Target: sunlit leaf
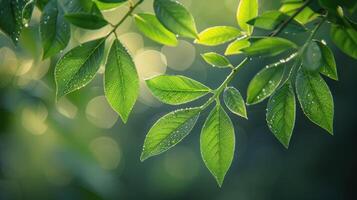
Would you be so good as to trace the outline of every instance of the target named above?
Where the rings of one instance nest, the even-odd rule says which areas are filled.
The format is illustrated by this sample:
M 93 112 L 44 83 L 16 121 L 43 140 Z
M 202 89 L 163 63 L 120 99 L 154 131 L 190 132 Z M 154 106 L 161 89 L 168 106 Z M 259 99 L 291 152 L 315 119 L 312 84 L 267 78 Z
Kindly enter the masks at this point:
M 247 113 L 245 103 L 243 98 L 241 94 L 236 88 L 232 87 L 227 87 L 224 92 L 223 97 L 225 104 L 230 111 L 235 114 L 245 118 L 247 119 Z
M 236 28 L 228 26 L 217 26 L 215 27 L 208 28 L 198 34 L 198 39 L 195 40 L 195 44 L 196 43 L 209 46 L 214 46 L 218 45 L 223 44 L 241 36 L 242 36 L 242 34 L 240 30 Z
M 336 64 L 334 56 L 332 50 L 323 42 L 319 41 L 315 41 L 318 45 L 321 51 L 323 61 L 321 69 L 320 67 L 320 72 L 326 76 L 334 80 L 338 80 L 338 76 Z
M 249 47 L 241 49 L 241 51 L 245 53 L 249 56 L 275 56 L 280 54 L 288 50 L 295 48 L 297 48 L 297 45 L 289 40 L 283 38 L 273 37 L 269 37 L 261 39 L 260 39 L 253 42 L 251 44 Z
M 238 54 L 243 53 L 241 50 L 241 49 L 246 48 L 250 46 L 250 43 L 248 39 L 240 39 L 239 41 L 239 39 L 229 44 L 225 52 L 225 55 L 234 55 Z
M 118 7 L 124 3 L 125 2 L 127 2 L 127 0 L 93 0 L 94 4 L 95 2 L 96 4 L 100 10 L 107 10 L 112 9 Z
M 306 24 L 316 19 L 319 15 L 315 13 L 315 12 L 308 7 L 305 7 L 294 19 L 297 21 L 302 24 Z M 302 0 L 301 2 L 293 3 L 295 2 L 289 3 L 285 3 L 280 7 L 279 11 L 283 12 L 290 16 L 297 12 L 297 11 L 304 3 Z
M 247 32 L 248 35 L 251 35 L 253 31 L 253 26 L 252 26 L 246 23 L 257 16 L 258 16 L 258 0 L 240 0 L 237 12 L 237 21 L 239 25 L 241 28 L 242 29 Z
M 219 54 L 213 52 L 209 52 L 201 55 L 206 62 L 214 67 L 222 68 L 231 67 L 232 67 L 232 65 L 229 60 L 225 57 Z

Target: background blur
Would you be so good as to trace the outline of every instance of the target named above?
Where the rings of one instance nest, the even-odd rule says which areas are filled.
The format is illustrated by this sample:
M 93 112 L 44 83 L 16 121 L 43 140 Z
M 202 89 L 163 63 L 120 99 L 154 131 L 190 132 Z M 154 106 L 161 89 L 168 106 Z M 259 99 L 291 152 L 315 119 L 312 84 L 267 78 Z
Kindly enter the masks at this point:
M 199 133 L 205 117 L 200 118 L 196 127 L 186 139 L 170 151 L 141 163 L 139 159 L 144 138 L 151 125 L 161 116 L 176 108 L 161 104 L 152 97 L 142 81 L 141 95 L 127 124 L 122 123 L 115 112 L 110 108 L 103 95 L 101 70 L 92 83 L 83 89 L 55 102 L 53 71 L 56 60 L 41 60 L 41 45 L 39 38 L 38 26 L 40 13 L 36 10 L 30 25 L 23 33 L 19 47 L 14 47 L 10 40 L 0 32 L 0 199 L 215 199 L 219 200 L 232 199 L 252 200 L 275 199 L 356 199 L 355 183 L 357 176 L 357 135 L 356 131 L 357 113 L 357 77 L 357 61 L 346 56 L 333 45 L 329 39 L 327 24 L 319 32 L 318 37 L 325 40 L 334 50 L 338 67 L 340 82 L 327 81 L 334 95 L 335 105 L 335 137 L 330 135 L 307 120 L 298 107 L 296 126 L 290 147 L 287 151 L 278 142 L 270 132 L 265 122 L 265 112 L 266 102 L 248 108 L 249 122 L 231 114 L 236 130 L 236 152 L 232 167 L 228 173 L 222 188 L 218 188 L 215 181 L 202 162 L 199 150 Z M 157 74 L 184 74 L 215 88 L 226 77 L 228 70 L 207 67 L 198 54 L 213 50 L 205 47 L 193 46 L 191 42 L 181 40 L 177 47 L 163 47 L 142 37 L 133 25 L 129 18 L 118 30 L 121 40 L 128 48 L 133 56 L 142 80 Z M 235 13 L 239 0 L 181 0 L 195 16 L 199 31 L 214 25 L 229 25 L 236 26 Z M 278 59 L 256 59 L 243 69 L 233 84 L 244 94 L 250 80 L 257 71 L 267 64 Z M 105 35 L 109 30 L 105 28 L 99 31 L 87 31 L 73 27 L 73 37 L 67 50 L 78 44 Z M 122 7 L 105 13 L 106 18 L 113 23 L 117 22 L 128 8 Z M 279 1 L 261 1 L 261 11 L 278 8 Z M 146 0 L 138 10 L 152 12 L 152 0 Z M 307 36 L 300 34 L 292 37 L 296 43 L 302 43 Z M 243 58 L 235 55 L 231 60 L 235 65 Z M 223 54 L 224 46 L 215 49 Z M 198 105 L 205 100 L 201 100 L 193 104 Z M 209 109 L 201 115 L 206 116 Z

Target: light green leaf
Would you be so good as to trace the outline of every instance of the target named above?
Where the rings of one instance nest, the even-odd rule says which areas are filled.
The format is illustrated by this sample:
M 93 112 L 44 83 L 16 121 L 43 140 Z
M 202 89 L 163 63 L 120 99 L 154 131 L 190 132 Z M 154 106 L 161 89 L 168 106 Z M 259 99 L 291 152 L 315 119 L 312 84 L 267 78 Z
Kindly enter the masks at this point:
M 250 43 L 248 39 L 239 39 L 229 44 L 225 52 L 225 55 L 234 55 L 242 53 L 241 49 L 246 48 L 250 46 Z
M 290 84 L 285 84 L 280 88 L 273 94 L 269 100 L 267 107 L 267 111 L 266 116 L 267 123 L 270 129 L 277 139 L 283 144 L 285 148 L 288 148 L 295 124 L 296 108 L 295 94 Z
M 338 25 L 333 24 L 331 28 L 331 37 L 333 41 L 336 45 L 338 47 L 346 54 L 354 58 L 355 59 L 357 59 L 357 31 L 350 27 Z
M 310 41 L 304 49 L 304 51 L 302 57 L 302 67 L 307 70 L 310 71 L 319 71 L 323 64 L 323 61 L 321 52 L 320 48 L 316 42 L 314 41 Z
M 219 54 L 213 52 L 209 52 L 201 55 L 206 62 L 214 67 L 222 68 L 233 67 L 229 60 L 225 57 Z
M 276 89 L 279 85 L 283 77 L 284 71 L 284 65 L 279 65 L 273 67 L 265 68 L 258 73 L 254 77 L 249 84 L 247 94 L 247 104 L 250 105 L 259 103 L 271 95 Z
M 319 41 L 315 41 L 318 45 L 321 51 L 323 61 L 322 66 L 320 69 L 320 73 L 321 73 L 330 78 L 334 80 L 338 80 L 338 76 L 336 64 L 334 56 L 332 50 L 323 42 Z
M 159 43 L 170 46 L 176 46 L 178 43 L 176 36 L 165 28 L 158 20 L 155 15 L 144 13 L 134 15 L 134 17 L 136 25 L 141 32 L 146 36 L 151 39 Z
M 245 103 L 243 98 L 241 94 L 236 88 L 232 87 L 227 87 L 224 92 L 223 97 L 225 104 L 230 111 L 235 114 L 245 118 L 248 119 L 247 114 Z
M 241 28 L 242 29 L 247 32 L 248 35 L 251 35 L 253 32 L 253 26 L 252 26 L 246 23 L 257 16 L 258 16 L 258 0 L 240 0 L 237 12 L 237 21 L 239 25 Z
M 108 10 L 116 8 L 120 6 L 128 0 L 93 0 L 94 4 L 95 2 L 96 4 L 100 10 Z
M 155 0 L 154 3 L 154 7 L 155 13 L 158 19 L 166 28 L 172 32 L 181 36 L 187 37 L 190 38 L 197 38 L 197 31 L 193 16 L 189 13 L 187 9 L 180 3 L 178 1 L 172 0 Z
M 139 80 L 135 65 L 130 55 L 125 48 L 120 42 L 119 40 L 115 40 L 110 50 L 107 61 L 105 71 L 104 83 L 105 91 L 105 95 L 109 103 L 113 108 L 121 117 L 124 123 L 126 123 L 128 119 L 130 113 L 137 99 L 139 92 Z
M 235 139 L 234 128 L 232 123 L 229 117 L 220 105 L 216 105 L 216 106 L 211 112 L 205 122 L 202 129 L 200 140 L 200 144 L 201 154 L 205 164 L 209 170 L 215 178 L 219 186 L 221 186 L 223 182 L 225 176 L 232 162 L 234 155 L 235 143 Z
M 56 65 L 55 70 L 55 80 L 56 84 L 57 98 L 59 98 L 65 95 L 81 88 L 87 85 L 93 78 L 97 72 L 99 68 L 103 58 L 105 39 L 99 39 L 93 41 L 87 42 L 82 45 L 78 46 L 74 48 L 68 52 L 60 59 Z
M 86 29 L 94 30 L 99 29 L 109 24 L 104 18 L 100 16 L 95 14 L 85 13 L 70 13 L 72 14 L 67 14 L 65 15 L 65 19 L 75 26 Z
M 209 46 L 214 46 L 218 45 L 223 44 L 241 36 L 242 36 L 242 34 L 240 30 L 234 27 L 226 26 L 217 26 L 209 28 L 208 28 L 203 31 L 198 35 L 198 39 L 195 40 L 195 44 L 196 43 Z
M 249 56 L 275 56 L 280 54 L 288 50 L 293 48 L 297 48 L 297 45 L 289 40 L 283 38 L 275 37 L 269 37 L 261 39 L 252 42 L 250 46 L 240 50 L 245 53 Z
M 146 84 L 151 91 L 153 95 L 161 101 L 165 103 L 173 105 L 177 105 L 189 102 L 197 99 L 205 95 L 210 92 L 209 88 L 201 83 L 189 78 L 182 76 L 160 75 L 147 80 L 146 79 Z
M 304 25 L 316 19 L 319 15 L 314 12 L 311 8 L 307 7 L 306 7 L 294 18 L 295 20 Z M 302 7 L 304 3 L 302 0 L 301 2 L 293 3 L 285 3 L 280 7 L 279 11 L 280 11 L 287 14 L 287 15 L 292 16 L 295 12 L 296 14 L 297 10 Z
M 166 151 L 177 144 L 188 135 L 193 128 L 199 116 L 201 109 L 197 108 L 190 108 L 188 109 L 177 110 L 166 115 L 159 119 L 151 128 L 146 136 L 140 160 L 143 161 L 151 157 L 162 153 Z
M 334 105 L 333 98 L 328 86 L 322 78 L 317 72 L 309 72 L 305 70 L 301 69 L 298 72 L 296 79 L 296 85 L 297 95 L 302 109 L 307 117 L 313 122 L 329 132 L 331 134 L 333 134 L 333 127 Z
M 67 46 L 70 39 L 71 32 L 70 31 L 70 26 L 68 22 L 64 20 L 64 11 L 62 7 L 58 4 L 56 0 L 51 0 L 45 7 L 41 18 L 40 25 L 40 31 L 43 48 L 43 59 L 48 58 L 58 53 L 62 50 Z

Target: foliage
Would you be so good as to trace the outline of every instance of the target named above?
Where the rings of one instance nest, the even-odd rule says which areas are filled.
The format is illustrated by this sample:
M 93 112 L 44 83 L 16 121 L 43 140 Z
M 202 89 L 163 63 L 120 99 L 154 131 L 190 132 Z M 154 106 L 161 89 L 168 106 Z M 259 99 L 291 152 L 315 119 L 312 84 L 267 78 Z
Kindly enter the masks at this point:
M 154 13 L 132 13 L 144 0 L 133 1 L 129 0 L 36 0 L 0 0 L 0 28 L 16 45 L 23 29 L 28 23 L 35 5 L 42 11 L 40 29 L 43 51 L 43 59 L 54 57 L 66 48 L 71 37 L 71 25 L 90 30 L 96 30 L 110 25 L 113 29 L 103 38 L 87 42 L 68 51 L 58 60 L 55 69 L 56 93 L 58 98 L 86 86 L 97 73 L 101 64 L 105 63 L 105 74 L 104 89 L 106 98 L 115 111 L 119 114 L 124 122 L 128 120 L 139 94 L 139 80 L 135 65 L 130 55 L 115 33 L 116 29 L 129 17 L 133 17 L 138 30 L 152 40 L 164 45 L 174 46 L 178 44 L 177 37 L 184 37 L 191 40 L 198 45 L 217 46 L 230 42 L 223 53 L 227 56 L 240 55 L 247 57 L 235 67 L 228 58 L 219 53 L 213 52 L 202 53 L 202 57 L 208 64 L 218 68 L 228 68 L 231 72 L 218 88 L 212 89 L 199 82 L 187 77 L 176 75 L 160 75 L 146 80 L 146 84 L 156 98 L 166 104 L 177 105 L 188 103 L 210 94 L 210 98 L 201 106 L 176 110 L 160 118 L 149 131 L 146 137 L 141 157 L 142 161 L 167 151 L 186 137 L 194 127 L 201 113 L 215 103 L 202 128 L 200 143 L 203 161 L 221 186 L 234 157 L 235 135 L 231 119 L 225 110 L 224 105 L 234 114 L 247 118 L 246 105 L 253 105 L 269 98 L 266 117 L 267 123 L 272 133 L 288 149 L 295 122 L 297 98 L 305 115 L 314 123 L 333 134 L 334 103 L 332 95 L 321 74 L 334 80 L 339 80 L 333 53 L 324 41 L 315 38 L 316 33 L 325 22 L 329 22 L 331 39 L 340 50 L 351 57 L 357 60 L 357 24 L 350 18 L 356 11 L 357 1 L 317 0 L 283 0 L 281 7 L 277 10 L 265 12 L 259 15 L 257 0 L 240 0 L 236 17 L 238 26 L 213 26 L 198 33 L 194 18 L 182 4 L 175 0 L 153 0 Z M 239 90 L 229 84 L 252 57 L 262 58 L 269 57 L 278 61 L 262 68 L 252 79 L 247 90 L 246 104 Z M 117 24 L 111 24 L 103 18 L 102 11 L 129 4 L 129 10 Z M 291 41 L 289 34 L 303 33 L 309 35 L 301 46 L 298 41 Z M 266 35 L 254 35 L 254 29 L 271 32 Z M 106 45 L 111 45 L 107 59 L 104 50 Z M 109 39 L 115 37 L 114 42 Z

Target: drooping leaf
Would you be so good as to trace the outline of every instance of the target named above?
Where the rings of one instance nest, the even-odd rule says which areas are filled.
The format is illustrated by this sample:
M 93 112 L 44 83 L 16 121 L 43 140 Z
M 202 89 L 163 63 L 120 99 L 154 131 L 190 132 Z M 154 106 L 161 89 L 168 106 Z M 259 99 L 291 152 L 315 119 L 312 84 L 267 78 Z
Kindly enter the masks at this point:
M 331 28 L 331 37 L 333 41 L 336 45 L 340 49 L 346 54 L 354 58 L 355 59 L 357 59 L 357 31 L 350 27 L 346 26 L 339 25 L 335 25 L 333 24 Z
M 286 83 L 273 94 L 270 98 L 267 107 L 266 119 L 268 124 L 269 128 L 278 140 L 283 144 L 285 148 L 288 148 L 293 131 L 295 123 L 296 109 L 296 104 L 295 95 L 293 89 L 290 84 Z
M 241 94 L 236 88 L 232 87 L 227 87 L 224 92 L 223 97 L 225 104 L 230 111 L 235 114 L 245 118 L 247 119 L 247 113 L 245 103 L 243 98 Z
M 189 102 L 197 99 L 205 95 L 210 92 L 210 89 L 206 86 L 192 79 L 182 76 L 160 75 L 147 80 L 146 79 L 146 83 L 153 95 L 161 101 L 165 103 L 173 105 L 177 105 Z
M 302 109 L 307 117 L 313 122 L 329 132 L 331 134 L 333 134 L 333 127 L 334 105 L 333 98 L 329 88 L 318 72 L 310 72 L 303 69 L 300 69 L 297 74 L 296 81 L 296 85 L 297 95 Z
M 247 32 L 248 35 L 251 35 L 253 31 L 253 26 L 252 26 L 246 23 L 257 16 L 258 16 L 258 0 L 240 0 L 237 12 L 237 21 L 239 25 L 241 28 L 242 29 Z
M 105 39 L 99 39 L 93 41 L 87 42 L 80 46 L 76 47 L 68 52 L 60 59 L 56 65 L 55 70 L 55 78 L 57 93 L 57 99 L 65 95 L 81 88 L 87 85 L 93 78 L 97 72 L 99 68 L 103 58 Z
M 70 31 L 70 26 L 67 21 L 64 20 L 64 11 L 62 7 L 58 4 L 56 0 L 51 0 L 45 7 L 41 18 L 40 25 L 40 31 L 43 48 L 43 59 L 45 59 L 55 55 L 65 48 L 68 44 L 70 39 L 71 32 Z
M 130 55 L 125 48 L 120 42 L 119 40 L 115 40 L 110 50 L 106 65 L 105 72 L 104 83 L 105 91 L 105 95 L 109 103 L 113 108 L 121 117 L 125 124 L 137 99 L 139 91 L 139 80 L 135 65 Z
M 154 7 L 155 13 L 159 21 L 169 30 L 174 33 L 184 37 L 193 38 L 197 38 L 197 31 L 193 16 L 189 12 L 182 4 L 175 0 L 154 0 Z
M 108 10 L 113 9 L 118 7 L 127 1 L 128 0 L 93 0 L 94 4 L 95 2 L 96 4 L 100 10 Z
M 234 154 L 235 144 L 235 139 L 234 128 L 232 123 L 229 117 L 220 105 L 216 105 L 216 106 L 211 112 L 205 122 L 203 126 L 200 138 L 200 144 L 201 154 L 205 164 L 209 170 L 215 178 L 219 186 L 221 186 L 223 182 L 225 176 L 232 162 Z
M 159 43 L 170 46 L 176 46 L 178 42 L 176 36 L 171 32 L 164 27 L 158 20 L 155 15 L 150 14 L 146 13 L 135 14 L 134 17 L 136 25 L 141 32 L 146 36 L 151 39 Z
M 268 97 L 276 90 L 280 83 L 283 77 L 284 71 L 284 67 L 283 65 L 279 65 L 277 66 L 265 68 L 256 74 L 249 84 L 247 94 L 247 104 L 250 105 L 259 103 L 264 100 Z
M 320 73 L 321 73 L 330 78 L 334 80 L 338 80 L 338 76 L 336 64 L 334 56 L 332 50 L 323 42 L 319 41 L 315 41 L 318 45 L 322 54 L 322 57 L 323 61 L 322 66 L 320 69 Z
M 232 67 L 232 65 L 229 60 L 225 57 L 219 54 L 213 52 L 209 52 L 201 55 L 206 62 L 214 67 L 223 68 Z
M 266 37 L 268 38 L 263 38 L 252 42 L 250 46 L 246 48 L 241 49 L 241 51 L 245 53 L 249 56 L 266 56 L 264 57 L 271 56 L 275 56 L 280 54 L 290 49 L 297 48 L 297 45 L 289 40 L 283 38 L 273 37 Z
M 323 64 L 322 54 L 320 49 L 318 45 L 315 41 L 310 41 L 304 49 L 304 51 L 302 57 L 302 64 L 303 68 L 309 71 L 319 71 Z
M 85 13 L 71 13 L 65 15 L 65 19 L 75 26 L 86 29 L 94 30 L 99 29 L 109 24 L 104 18 L 100 16 L 95 14 Z
M 246 48 L 250 46 L 250 43 L 248 39 L 243 39 L 239 40 L 239 39 L 229 44 L 225 52 L 225 55 L 234 55 L 238 54 L 243 53 L 241 50 L 241 49 Z
M 197 108 L 191 108 L 179 110 L 169 113 L 161 118 L 152 126 L 147 135 L 144 142 L 143 149 L 140 160 L 143 161 L 151 157 L 162 153 L 174 146 L 187 136 L 193 128 L 199 116 L 201 109 Z
M 198 39 L 195 40 L 195 44 L 196 43 L 209 46 L 214 46 L 218 45 L 223 44 L 241 36 L 242 36 L 242 34 L 240 30 L 234 27 L 226 26 L 217 26 L 209 28 L 208 28 L 203 31 L 198 35 Z

